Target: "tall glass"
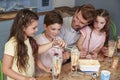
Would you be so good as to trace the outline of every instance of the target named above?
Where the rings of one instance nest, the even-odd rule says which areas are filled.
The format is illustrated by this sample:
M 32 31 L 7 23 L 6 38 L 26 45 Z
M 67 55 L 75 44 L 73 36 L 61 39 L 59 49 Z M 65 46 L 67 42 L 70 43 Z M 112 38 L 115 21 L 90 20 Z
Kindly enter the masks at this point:
M 80 53 L 77 47 L 75 45 L 71 50 L 71 70 L 70 75 L 73 76 L 78 76 L 77 70 L 78 68 L 78 62 Z
M 60 74 L 61 70 L 62 60 L 59 56 L 54 56 L 53 59 L 52 72 L 52 74 L 53 80 L 60 80 Z
M 115 54 L 116 48 L 116 41 L 112 40 L 111 39 L 108 43 L 108 49 L 109 53 L 108 51 L 108 57 L 113 57 L 114 52 Z
M 108 62 L 112 62 L 112 58 L 115 53 L 116 49 L 116 41 L 112 40 L 109 40 L 108 43 L 108 55 L 107 60 Z
M 52 76 L 53 80 L 60 80 L 61 67 L 62 63 L 62 59 L 61 54 L 62 54 L 59 48 L 56 48 L 53 56 L 52 67 Z

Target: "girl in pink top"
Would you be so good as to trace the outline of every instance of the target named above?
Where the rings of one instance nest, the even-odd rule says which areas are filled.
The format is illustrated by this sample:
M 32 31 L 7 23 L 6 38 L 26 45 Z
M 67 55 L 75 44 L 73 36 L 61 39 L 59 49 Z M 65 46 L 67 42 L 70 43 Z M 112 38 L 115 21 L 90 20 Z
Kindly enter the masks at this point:
M 83 58 L 96 59 L 97 57 L 97 55 L 103 46 L 105 42 L 105 40 L 106 42 L 108 38 L 105 37 L 108 37 L 109 31 L 110 21 L 110 17 L 108 11 L 104 9 L 99 9 L 97 10 L 96 11 L 96 17 L 92 25 L 90 26 L 88 26 L 80 30 L 82 34 L 79 39 L 78 44 L 77 42 L 78 47 L 81 52 L 81 56 L 79 57 Z

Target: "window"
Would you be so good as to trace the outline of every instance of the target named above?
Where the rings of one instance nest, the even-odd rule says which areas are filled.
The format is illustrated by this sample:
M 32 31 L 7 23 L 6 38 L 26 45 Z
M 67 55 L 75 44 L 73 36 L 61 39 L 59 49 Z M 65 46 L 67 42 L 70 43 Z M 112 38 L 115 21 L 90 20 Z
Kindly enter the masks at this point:
M 44 7 L 45 6 L 49 6 L 49 0 L 42 0 L 42 6 Z
M 38 12 L 49 11 L 53 9 L 52 4 L 53 0 L 37 0 L 37 6 Z M 33 1 L 35 0 L 31 0 Z

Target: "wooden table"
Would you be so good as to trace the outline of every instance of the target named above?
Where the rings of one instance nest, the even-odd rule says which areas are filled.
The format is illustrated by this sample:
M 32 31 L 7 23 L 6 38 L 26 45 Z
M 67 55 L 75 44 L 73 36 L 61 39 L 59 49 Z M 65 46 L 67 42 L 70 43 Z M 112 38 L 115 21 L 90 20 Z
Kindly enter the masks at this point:
M 109 70 L 111 73 L 110 80 L 120 80 L 120 68 L 119 63 L 120 65 L 120 58 L 119 60 L 117 69 L 115 69 L 111 68 L 111 64 L 113 63 L 107 60 L 109 59 L 105 58 L 104 57 L 104 61 L 101 61 L 100 64 L 101 65 L 100 70 L 98 73 L 98 77 L 96 79 L 92 79 L 92 76 L 89 74 L 85 74 L 87 73 L 80 72 L 80 75 L 77 77 L 70 77 L 69 74 L 71 70 L 70 69 L 70 63 L 66 64 L 62 66 L 62 71 L 60 75 L 60 80 L 100 80 L 100 74 L 101 70 Z M 52 78 L 51 74 L 44 74 L 44 75 L 39 77 L 39 78 L 36 79 L 38 80 L 52 80 Z

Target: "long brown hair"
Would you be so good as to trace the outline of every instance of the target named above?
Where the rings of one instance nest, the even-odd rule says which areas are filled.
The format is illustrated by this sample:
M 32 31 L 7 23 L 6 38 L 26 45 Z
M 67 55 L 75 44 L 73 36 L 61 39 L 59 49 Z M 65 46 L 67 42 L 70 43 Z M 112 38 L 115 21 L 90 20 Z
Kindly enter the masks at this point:
M 109 12 L 105 9 L 97 9 L 96 12 L 96 16 L 100 16 L 104 18 L 105 18 L 106 23 L 104 27 L 103 26 L 103 30 L 102 28 L 101 31 L 106 32 L 106 38 L 105 45 L 108 44 L 109 36 L 110 28 L 110 24 L 111 22 Z
M 11 37 L 15 37 L 17 43 L 16 47 L 17 55 L 16 53 L 17 57 L 17 66 L 19 71 L 26 71 L 28 63 L 29 55 L 28 57 L 27 51 L 28 49 L 24 42 L 25 40 L 23 28 L 27 28 L 30 24 L 31 26 L 31 24 L 33 20 L 37 20 L 39 19 L 37 14 L 27 9 L 23 9 L 19 11 L 18 12 L 15 18 L 14 19 L 11 30 L 10 35 L 8 41 Z M 29 38 L 33 53 L 34 58 L 35 58 L 38 50 L 38 47 L 35 41 L 32 37 L 27 37 Z

